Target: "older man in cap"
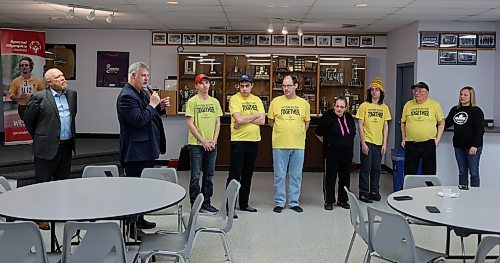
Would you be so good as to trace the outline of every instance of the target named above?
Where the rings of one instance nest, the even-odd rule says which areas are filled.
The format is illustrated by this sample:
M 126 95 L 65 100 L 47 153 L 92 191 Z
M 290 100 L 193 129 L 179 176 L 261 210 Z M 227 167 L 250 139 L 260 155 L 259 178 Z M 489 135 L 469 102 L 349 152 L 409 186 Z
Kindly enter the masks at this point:
M 230 101 L 231 125 L 231 142 L 230 167 L 226 185 L 233 179 L 235 179 L 241 182 L 241 187 L 239 193 L 239 204 L 240 210 L 251 212 L 257 212 L 257 209 L 249 206 L 250 187 L 258 150 L 258 143 L 261 139 L 260 128 L 265 122 L 265 113 L 262 101 L 259 97 L 252 94 L 251 92 L 254 85 L 254 81 L 252 77 L 248 75 L 242 75 L 239 80 L 239 93 L 232 96 Z
M 429 97 L 429 86 L 423 82 L 419 82 L 411 86 L 415 98 L 407 102 L 404 106 L 401 119 L 401 124 L 402 140 L 401 145 L 405 150 L 405 174 L 417 174 L 418 167 L 420 160 L 422 163 L 422 174 L 429 175 L 436 175 L 436 148 L 440 141 L 445 125 L 444 114 L 440 104 Z

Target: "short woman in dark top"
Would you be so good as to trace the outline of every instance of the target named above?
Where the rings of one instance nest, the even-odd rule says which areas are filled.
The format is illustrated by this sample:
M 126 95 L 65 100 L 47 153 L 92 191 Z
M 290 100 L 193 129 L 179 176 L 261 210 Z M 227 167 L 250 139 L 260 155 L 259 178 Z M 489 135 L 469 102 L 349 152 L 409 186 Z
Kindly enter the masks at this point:
M 479 162 L 482 151 L 484 130 L 484 116 L 483 112 L 476 104 L 476 98 L 474 88 L 467 86 L 460 90 L 459 101 L 458 105 L 453 107 L 450 111 L 446 119 L 446 127 L 454 127 L 453 145 L 455 150 L 455 156 L 458 164 L 459 174 L 459 189 L 468 189 L 468 175 L 470 171 L 470 187 L 480 187 L 479 168 Z
M 349 188 L 350 182 L 350 175 L 353 155 L 354 139 L 356 131 L 355 122 L 352 115 L 346 111 L 348 107 L 346 97 L 339 96 L 334 101 L 334 107 L 321 116 L 320 120 L 315 132 L 317 137 L 323 144 L 323 156 L 325 160 L 325 171 L 323 181 L 323 189 L 325 202 L 323 207 L 327 210 L 332 210 L 335 202 L 335 187 L 337 174 L 339 178 L 338 187 L 338 198 L 337 205 L 345 209 L 349 209 L 348 198 L 344 186 Z

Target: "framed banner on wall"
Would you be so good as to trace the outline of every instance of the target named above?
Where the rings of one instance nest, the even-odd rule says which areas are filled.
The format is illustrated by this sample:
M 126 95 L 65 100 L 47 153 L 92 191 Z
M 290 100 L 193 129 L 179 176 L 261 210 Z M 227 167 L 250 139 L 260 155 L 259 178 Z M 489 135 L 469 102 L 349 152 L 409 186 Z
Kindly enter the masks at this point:
M 122 88 L 127 82 L 127 74 L 129 63 L 129 52 L 105 51 L 97 51 L 97 64 L 96 87 L 117 87 Z

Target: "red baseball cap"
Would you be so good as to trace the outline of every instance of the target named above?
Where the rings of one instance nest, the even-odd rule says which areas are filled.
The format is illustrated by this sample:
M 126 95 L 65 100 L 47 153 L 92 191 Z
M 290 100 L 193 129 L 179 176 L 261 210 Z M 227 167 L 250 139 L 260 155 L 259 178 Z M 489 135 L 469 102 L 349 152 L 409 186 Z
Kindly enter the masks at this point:
M 199 83 L 204 79 L 209 80 L 210 82 L 210 78 L 206 75 L 204 74 L 200 74 L 196 76 L 194 81 L 196 85 L 197 84 Z

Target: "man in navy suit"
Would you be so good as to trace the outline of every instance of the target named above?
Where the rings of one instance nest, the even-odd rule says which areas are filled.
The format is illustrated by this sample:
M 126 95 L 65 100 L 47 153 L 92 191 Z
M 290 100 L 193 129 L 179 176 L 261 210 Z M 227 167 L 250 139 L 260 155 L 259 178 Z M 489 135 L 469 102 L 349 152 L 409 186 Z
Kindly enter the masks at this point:
M 154 167 L 155 161 L 158 157 L 166 152 L 166 141 L 162 121 L 160 116 L 165 113 L 165 108 L 170 106 L 169 98 L 160 99 L 158 92 L 153 92 L 148 89 L 149 73 L 149 68 L 144 62 L 136 62 L 131 64 L 128 70 L 128 82 L 123 88 L 118 97 L 116 106 L 118 118 L 120 125 L 120 161 L 125 170 L 125 175 L 129 177 L 140 177 L 141 173 L 144 168 Z M 144 220 L 143 216 L 139 216 L 137 227 L 146 229 L 156 227 L 155 223 Z
M 34 94 L 28 102 L 24 113 L 23 120 L 28 131 L 33 138 L 33 148 L 36 183 L 41 183 L 56 180 L 68 179 L 71 172 L 71 166 L 72 154 L 75 150 L 75 119 L 77 112 L 77 92 L 73 90 L 67 89 L 68 85 L 62 72 L 56 68 L 51 68 L 45 74 L 45 79 L 47 84 L 47 88 Z M 49 225 L 46 221 L 37 223 L 41 229 L 49 229 Z

